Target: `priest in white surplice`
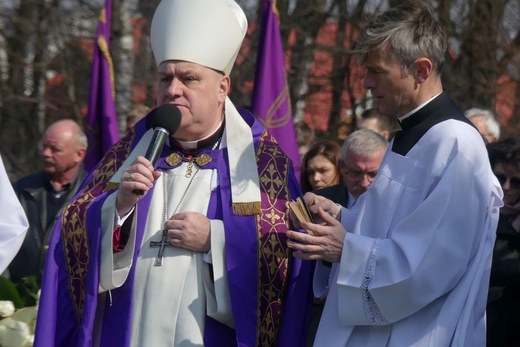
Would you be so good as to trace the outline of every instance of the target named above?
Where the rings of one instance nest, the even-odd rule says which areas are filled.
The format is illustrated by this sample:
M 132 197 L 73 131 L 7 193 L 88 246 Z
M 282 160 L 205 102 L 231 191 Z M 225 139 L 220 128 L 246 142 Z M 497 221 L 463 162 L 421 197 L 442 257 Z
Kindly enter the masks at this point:
M 485 346 L 485 310 L 493 244 L 502 194 L 501 187 L 491 171 L 483 139 L 443 90 L 440 76 L 447 47 L 444 31 L 426 6 L 417 1 L 390 9 L 373 20 L 362 32 L 357 49 L 359 61 L 366 69 L 363 86 L 369 89 L 382 112 L 399 118 L 402 126 L 387 150 L 377 176 L 365 194 L 360 197 L 357 214 L 339 207 L 330 201 L 309 193 L 304 199 L 326 225 L 308 224 L 301 225 L 312 232 L 314 236 L 291 232 L 289 245 L 300 259 L 318 259 L 314 287 L 328 295 L 314 346 L 432 346 Z M 328 282 L 322 274 L 325 265 L 322 260 L 332 262 L 332 276 Z
M 311 304 L 311 264 L 292 257 L 286 242 L 288 229 L 287 202 L 301 194 L 290 160 L 263 126 L 249 111 L 237 110 L 227 95 L 232 87 L 229 75 L 247 29 L 247 20 L 239 6 L 233 0 L 162 0 L 152 20 L 151 43 L 157 66 L 157 105 L 177 106 L 182 116 L 179 128 L 168 137 L 155 167 L 144 156 L 154 134 L 153 121 L 165 108 L 160 106 L 134 126 L 127 136 L 114 145 L 88 177 L 77 196 L 65 210 L 52 236 L 40 303 L 35 346 L 216 346 L 304 346 Z

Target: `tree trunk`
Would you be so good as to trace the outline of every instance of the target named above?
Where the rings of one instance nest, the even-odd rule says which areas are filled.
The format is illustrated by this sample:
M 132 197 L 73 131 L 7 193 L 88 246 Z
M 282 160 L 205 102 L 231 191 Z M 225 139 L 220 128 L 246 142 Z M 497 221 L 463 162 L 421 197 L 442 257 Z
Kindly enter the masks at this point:
M 118 118 L 120 132 L 122 136 L 126 131 L 126 117 L 133 107 L 132 101 L 134 80 L 133 75 L 135 68 L 134 37 L 129 4 L 123 0 L 113 0 L 112 5 L 111 38 L 110 50 L 114 66 L 115 86 L 116 94 L 115 101 Z

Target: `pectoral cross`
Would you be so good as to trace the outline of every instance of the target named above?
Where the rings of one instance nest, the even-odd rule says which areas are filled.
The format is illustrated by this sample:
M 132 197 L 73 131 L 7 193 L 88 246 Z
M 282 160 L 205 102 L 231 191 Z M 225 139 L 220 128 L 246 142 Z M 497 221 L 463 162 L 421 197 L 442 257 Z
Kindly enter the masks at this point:
M 167 231 L 165 228 L 162 233 L 162 237 L 161 241 L 151 241 L 150 243 L 150 247 L 152 248 L 159 247 L 159 251 L 155 261 L 154 266 L 162 266 L 162 261 L 163 257 L 164 249 L 169 246 L 173 246 L 167 241 Z

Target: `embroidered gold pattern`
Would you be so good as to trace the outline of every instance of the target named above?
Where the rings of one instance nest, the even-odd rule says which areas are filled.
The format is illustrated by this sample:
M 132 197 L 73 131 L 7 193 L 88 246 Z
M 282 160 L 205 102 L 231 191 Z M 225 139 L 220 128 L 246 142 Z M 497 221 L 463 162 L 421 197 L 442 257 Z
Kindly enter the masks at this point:
M 211 162 L 212 160 L 211 156 L 205 153 L 195 158 L 195 163 L 200 167 L 202 167 Z
M 257 153 L 257 160 L 268 164 L 263 166 L 259 174 L 262 199 L 262 213 L 256 216 L 256 220 L 259 239 L 258 260 L 259 271 L 258 284 L 258 317 L 256 346 L 276 346 L 282 316 L 282 299 L 287 283 L 287 273 L 289 265 L 289 250 L 286 245 L 287 238 L 285 232 L 288 227 L 286 202 L 290 200 L 290 193 L 288 185 L 289 169 L 289 160 L 285 154 L 279 150 L 277 143 L 272 136 L 265 131 L 261 137 Z
M 266 217 L 271 219 L 271 224 L 275 224 L 275 222 L 281 218 L 280 215 L 276 214 L 274 209 L 270 209 L 272 210 L 266 214 Z
M 182 161 L 182 157 L 177 153 L 173 153 L 170 155 L 165 159 L 166 163 L 173 167 L 175 167 Z
M 90 204 L 95 197 L 101 194 L 114 186 L 108 182 L 131 151 L 131 145 L 135 136 L 135 132 L 130 132 L 127 136 L 118 142 L 112 149 L 107 152 L 94 172 L 92 179 L 83 189 L 80 195 L 68 205 L 63 214 L 61 222 L 62 224 L 61 233 L 63 244 L 63 249 L 69 282 L 69 288 L 76 318 L 78 325 L 81 325 L 83 308 L 86 295 L 86 283 L 87 267 L 89 262 L 90 252 L 89 241 L 87 237 L 86 224 L 86 215 Z
M 260 178 L 261 183 L 266 184 L 264 185 L 268 188 L 268 192 L 271 199 L 273 199 L 279 191 L 278 190 L 283 183 L 278 170 L 280 169 L 273 164 L 270 164 L 267 169 L 264 176 Z

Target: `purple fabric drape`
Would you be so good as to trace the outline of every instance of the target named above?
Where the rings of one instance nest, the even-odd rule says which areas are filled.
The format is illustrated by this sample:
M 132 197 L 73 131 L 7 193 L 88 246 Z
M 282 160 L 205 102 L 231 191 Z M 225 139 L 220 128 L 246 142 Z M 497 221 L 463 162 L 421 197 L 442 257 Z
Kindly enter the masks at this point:
M 94 49 L 94 53 L 92 69 L 88 108 L 88 112 L 85 119 L 85 129 L 88 139 L 88 150 L 84 162 L 85 169 L 88 171 L 92 170 L 103 156 L 113 144 L 119 140 L 119 129 L 114 99 L 115 97 L 113 66 L 111 57 L 109 52 L 110 42 L 110 25 L 112 1 L 106 0 L 105 7 L 101 10 Z
M 279 144 L 281 148 L 289 157 L 292 161 L 296 176 L 299 180 L 301 167 L 291 108 L 290 97 L 286 78 L 284 52 L 279 28 L 277 11 L 272 1 L 264 0 L 259 39 L 254 88 L 253 90 L 251 111 L 263 124 Z

